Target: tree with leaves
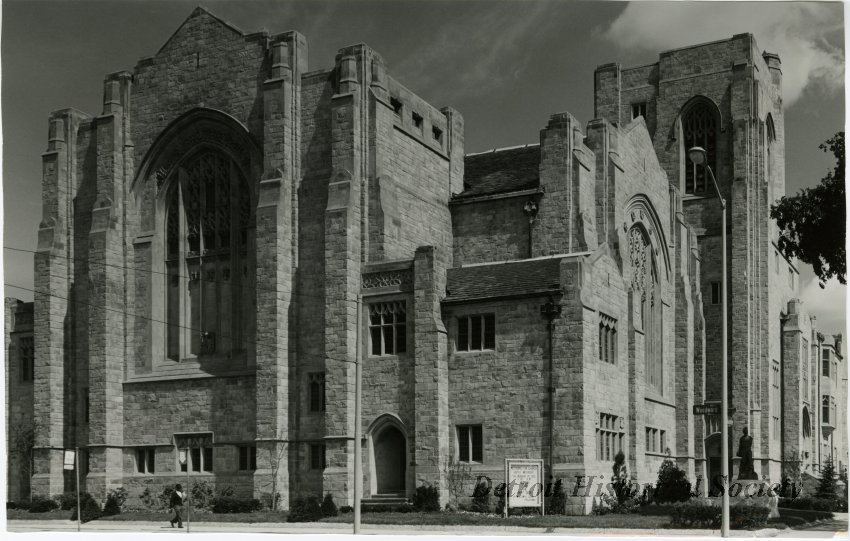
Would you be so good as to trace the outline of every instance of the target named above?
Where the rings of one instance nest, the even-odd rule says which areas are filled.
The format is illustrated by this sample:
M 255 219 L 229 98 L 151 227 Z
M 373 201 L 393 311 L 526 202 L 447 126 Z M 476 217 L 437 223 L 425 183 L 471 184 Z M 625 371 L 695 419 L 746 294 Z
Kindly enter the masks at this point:
M 270 486 L 270 491 L 269 498 L 267 503 L 270 510 L 277 510 L 281 499 L 279 491 L 278 475 L 282 464 L 288 453 L 288 443 L 276 443 L 270 442 L 268 446 L 268 462 L 271 475 L 270 480 L 265 486 Z
M 9 433 L 9 447 L 8 451 L 9 455 L 17 460 L 18 467 L 21 475 L 31 479 L 34 472 L 34 452 L 35 434 L 38 427 L 38 422 L 34 420 L 25 424 L 18 424 L 8 427 Z M 27 482 L 30 487 L 30 499 L 32 499 L 32 491 L 31 482 Z
M 841 284 L 846 284 L 845 237 L 846 205 L 845 200 L 844 170 L 845 166 L 844 131 L 837 133 L 818 147 L 825 152 L 832 152 L 836 160 L 835 168 L 816 187 L 801 189 L 796 196 L 783 196 L 771 209 L 770 216 L 776 221 L 780 231 L 778 242 L 780 251 L 789 259 L 794 258 L 811 265 L 823 288 L 826 281 L 835 276 Z
M 837 485 L 834 465 L 831 457 L 827 457 L 821 470 L 821 478 L 814 497 L 832 500 L 836 498 L 837 492 Z

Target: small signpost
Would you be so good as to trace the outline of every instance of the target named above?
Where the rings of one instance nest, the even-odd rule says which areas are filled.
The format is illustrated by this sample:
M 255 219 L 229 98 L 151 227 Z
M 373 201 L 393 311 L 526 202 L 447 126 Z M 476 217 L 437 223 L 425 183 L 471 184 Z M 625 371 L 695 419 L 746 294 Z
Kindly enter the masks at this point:
M 190 480 L 191 461 L 190 457 L 189 448 L 178 450 L 180 464 L 186 466 L 187 476 L 187 487 L 183 499 L 186 506 L 186 530 L 188 535 L 190 529 L 190 507 L 188 495 L 191 489 Z
M 721 415 L 721 402 L 708 402 L 703 404 L 693 404 L 693 415 Z M 736 408 L 729 408 L 728 412 L 730 415 L 736 412 Z
M 544 500 L 543 469 L 543 459 L 505 459 L 505 477 L 506 481 L 504 517 L 508 517 L 510 508 L 525 507 L 540 507 L 541 515 L 545 515 Z
M 693 404 L 693 415 L 719 415 L 721 411 L 721 403 L 707 403 L 703 404 Z
M 77 462 L 77 458 L 79 454 L 77 447 L 73 450 L 69 449 L 64 449 L 63 464 L 63 470 L 74 470 L 76 479 L 76 489 L 77 511 L 77 526 L 78 532 L 81 531 L 81 505 L 80 498 L 79 475 L 79 468 Z

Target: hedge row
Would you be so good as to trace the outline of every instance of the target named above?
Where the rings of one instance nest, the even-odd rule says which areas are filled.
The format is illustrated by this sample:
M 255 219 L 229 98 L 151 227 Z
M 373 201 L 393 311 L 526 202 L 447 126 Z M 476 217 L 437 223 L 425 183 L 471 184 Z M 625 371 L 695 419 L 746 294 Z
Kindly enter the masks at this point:
M 670 506 L 671 514 L 671 525 L 680 528 L 702 528 L 717 529 L 721 527 L 722 513 L 722 508 L 709 502 L 703 501 L 691 501 Z M 749 529 L 763 527 L 767 522 L 770 511 L 767 506 L 747 502 L 736 504 L 730 508 L 730 527 L 736 529 Z
M 838 498 L 833 499 L 810 497 L 799 497 L 797 498 L 780 498 L 779 503 L 779 507 L 795 509 L 834 512 L 847 512 L 847 500 Z

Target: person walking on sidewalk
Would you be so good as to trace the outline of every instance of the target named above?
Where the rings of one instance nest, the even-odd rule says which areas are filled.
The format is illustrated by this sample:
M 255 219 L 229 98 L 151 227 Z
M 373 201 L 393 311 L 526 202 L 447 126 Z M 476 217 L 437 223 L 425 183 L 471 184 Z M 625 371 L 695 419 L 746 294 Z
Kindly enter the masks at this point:
M 183 504 L 185 496 L 182 490 L 182 486 L 180 484 L 176 484 L 174 490 L 171 495 L 170 503 L 169 504 L 175 514 L 174 518 L 170 522 L 173 529 L 176 521 L 178 528 L 183 528 L 182 521 Z

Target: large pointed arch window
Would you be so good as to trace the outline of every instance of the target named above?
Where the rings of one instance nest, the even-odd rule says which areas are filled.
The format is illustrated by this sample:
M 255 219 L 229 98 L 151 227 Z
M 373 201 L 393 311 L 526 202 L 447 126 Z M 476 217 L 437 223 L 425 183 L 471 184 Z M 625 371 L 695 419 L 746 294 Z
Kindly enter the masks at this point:
M 687 150 L 697 146 L 706 150 L 707 158 L 706 164 L 717 172 L 717 143 L 719 127 L 719 120 L 716 112 L 712 106 L 704 101 L 698 101 L 685 112 L 682 121 L 683 148 Z M 686 160 L 685 171 L 685 184 L 684 188 L 685 194 L 704 194 L 708 189 L 710 180 L 707 176 L 706 169 L 703 165 L 696 165 L 690 160 Z
M 174 360 L 210 355 L 237 353 L 245 349 L 248 295 L 247 287 L 251 278 L 248 266 L 250 199 L 248 188 L 235 163 L 223 153 L 206 151 L 196 155 L 176 172 L 176 182 L 171 182 L 167 196 L 165 235 L 166 299 L 167 334 L 166 341 L 167 358 Z
M 629 240 L 630 258 L 632 269 L 632 288 L 639 297 L 639 316 L 644 333 L 645 376 L 648 386 L 659 394 L 663 394 L 662 317 L 659 283 L 656 262 L 653 250 L 648 238 L 642 227 L 635 225 L 629 230 Z

